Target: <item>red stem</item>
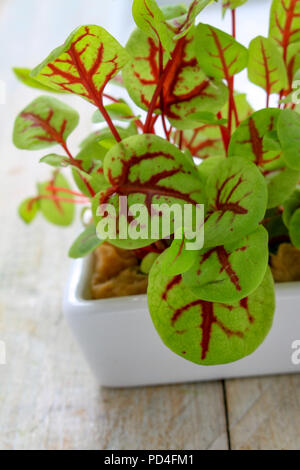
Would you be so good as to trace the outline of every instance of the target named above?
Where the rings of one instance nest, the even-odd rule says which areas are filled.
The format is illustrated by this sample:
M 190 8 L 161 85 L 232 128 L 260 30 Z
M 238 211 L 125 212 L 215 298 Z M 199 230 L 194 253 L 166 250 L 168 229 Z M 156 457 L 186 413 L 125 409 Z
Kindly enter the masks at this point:
M 229 144 L 230 138 L 228 133 L 228 129 L 224 126 L 220 125 L 220 130 L 223 142 L 226 155 L 227 155 L 228 151 Z M 217 115 L 218 119 L 222 119 L 222 114 L 220 111 Z
M 155 91 L 149 106 L 148 112 L 144 128 L 144 133 L 148 133 L 152 130 L 151 129 L 152 116 L 157 105 L 158 98 L 160 97 L 160 94 L 162 90 L 165 79 L 167 76 L 171 67 L 172 67 L 174 59 L 180 46 L 180 42 L 179 40 L 177 44 L 172 54 L 172 55 L 165 68 L 162 74 L 161 75 Z
M 103 92 L 103 97 L 110 100 L 115 103 L 119 103 L 119 100 L 108 94 L 104 93 Z
M 88 197 L 81 193 L 76 191 L 73 191 L 69 189 L 61 187 L 53 186 L 54 185 L 49 185 L 46 189 L 46 190 L 51 191 L 61 192 L 79 197 L 86 198 L 88 199 Z
M 232 34 L 233 38 L 236 38 L 236 13 L 235 9 L 233 9 L 231 10 L 232 14 Z
M 182 150 L 183 144 L 183 131 L 179 131 L 179 149 Z
M 102 97 L 100 97 L 97 102 L 97 105 L 99 109 L 106 121 L 111 131 L 117 142 L 121 142 L 122 139 L 121 138 L 110 117 L 104 106 L 102 101 Z

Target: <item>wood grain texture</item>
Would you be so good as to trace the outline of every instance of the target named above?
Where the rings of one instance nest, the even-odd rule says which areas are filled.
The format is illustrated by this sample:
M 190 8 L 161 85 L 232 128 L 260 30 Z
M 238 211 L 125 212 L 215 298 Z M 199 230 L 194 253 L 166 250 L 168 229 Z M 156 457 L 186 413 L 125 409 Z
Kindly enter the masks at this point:
M 232 449 L 237 450 L 300 450 L 300 375 L 290 375 L 289 376 L 269 377 L 257 379 L 256 378 L 226 381 L 226 386 L 229 414 L 229 426 Z
M 25 88 L 15 80 L 10 70 L 13 65 L 35 66 L 44 55 L 65 38 L 72 28 L 83 22 L 105 23 L 104 9 L 99 10 L 99 1 L 59 0 L 44 1 L 36 0 L 7 0 L 0 5 L 0 42 L 10 46 L 1 51 L 1 65 L 0 78 L 7 84 L 7 101 L 0 108 L 0 148 L 1 162 L 0 185 L 0 340 L 5 341 L 7 349 L 7 365 L 0 367 L 0 449 L 228 449 L 222 387 L 220 383 L 186 385 L 128 390 L 100 389 L 93 379 L 65 323 L 61 310 L 62 291 L 68 271 L 69 262 L 66 254 L 77 228 L 63 229 L 51 226 L 40 218 L 27 228 L 18 218 L 16 210 L 21 199 L 35 193 L 35 180 L 40 180 L 50 173 L 46 165 L 37 165 L 44 152 L 21 152 L 11 145 L 11 134 L 15 116 L 25 105 L 37 96 L 40 92 Z M 87 103 L 75 97 L 62 97 L 79 110 L 82 116 L 80 130 L 75 132 L 70 146 L 75 150 L 83 134 L 90 131 L 90 118 L 93 110 Z

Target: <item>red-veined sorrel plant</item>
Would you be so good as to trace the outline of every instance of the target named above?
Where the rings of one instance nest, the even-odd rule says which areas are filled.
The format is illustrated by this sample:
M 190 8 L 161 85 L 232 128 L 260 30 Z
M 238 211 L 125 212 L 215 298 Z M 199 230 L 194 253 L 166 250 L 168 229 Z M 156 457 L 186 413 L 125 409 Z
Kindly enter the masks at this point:
M 101 27 L 93 25 L 79 27 L 35 69 L 15 69 L 17 76 L 27 85 L 49 92 L 78 94 L 96 107 L 92 121 L 106 123 L 105 127 L 91 134 L 82 142 L 80 152 L 73 157 L 66 142 L 79 120 L 77 112 L 53 97 L 42 96 L 27 106 L 16 119 L 13 141 L 20 149 L 37 150 L 60 146 L 59 153 L 49 153 L 40 160 L 55 168 L 50 180 L 38 185 L 38 193 L 21 204 L 19 211 L 25 221 L 30 223 L 39 211 L 51 222 L 68 226 L 74 218 L 74 204 L 81 204 L 92 207 L 93 221 L 71 247 L 70 256 L 75 258 L 87 255 L 101 243 L 96 234 L 96 224 L 106 216 L 96 211 L 101 204 L 113 204 L 118 211 L 119 196 L 127 196 L 129 212 L 133 204 L 142 202 L 150 210 L 151 204 L 205 204 L 205 244 L 202 250 L 188 251 L 185 237 L 171 239 L 163 253 L 158 240 L 110 240 L 111 244 L 145 253 L 153 261 L 158 254 L 150 272 L 148 295 L 151 316 L 161 338 L 174 352 L 191 361 L 206 365 L 225 363 L 237 360 L 251 353 L 261 344 L 271 327 L 274 310 L 274 284 L 268 265 L 269 251 L 277 248 L 279 240 L 288 240 L 300 249 L 300 191 L 297 187 L 300 177 L 300 119 L 294 84 L 300 74 L 300 0 L 274 0 L 271 9 L 269 36 L 253 38 L 248 49 L 236 40 L 236 9 L 247 0 L 222 0 L 222 11 L 232 14 L 232 34 L 228 34 L 208 24 L 195 24 L 196 17 L 212 0 L 194 0 L 188 8 L 182 5 L 159 8 L 154 0 L 133 0 L 133 14 L 137 27 L 124 48 Z M 266 108 L 254 113 L 245 95 L 235 91 L 234 76 L 247 68 L 250 81 L 266 91 Z M 137 116 L 125 101 L 106 94 L 105 87 L 110 81 L 125 87 L 134 103 L 141 108 L 141 116 Z M 62 173 L 65 166 L 71 169 L 78 190 L 72 190 Z M 270 108 L 271 94 L 278 94 L 278 107 Z M 157 135 L 159 123 L 164 137 Z

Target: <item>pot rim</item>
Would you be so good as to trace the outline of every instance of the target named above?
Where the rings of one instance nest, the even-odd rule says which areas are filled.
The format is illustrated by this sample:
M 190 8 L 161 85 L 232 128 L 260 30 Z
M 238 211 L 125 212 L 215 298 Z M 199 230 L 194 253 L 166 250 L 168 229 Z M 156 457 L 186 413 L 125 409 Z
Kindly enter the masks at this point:
M 87 313 L 89 312 L 102 314 L 115 312 L 140 310 L 142 308 L 148 309 L 147 298 L 146 294 L 105 299 L 92 299 L 88 291 L 87 281 L 91 274 L 92 266 L 92 255 L 82 259 L 76 260 L 72 262 L 68 282 L 65 290 L 64 301 L 64 306 L 69 312 L 76 313 L 81 313 L 83 309 Z M 300 295 L 300 282 L 291 282 L 287 283 L 276 283 L 276 298 L 294 298 L 299 299 Z

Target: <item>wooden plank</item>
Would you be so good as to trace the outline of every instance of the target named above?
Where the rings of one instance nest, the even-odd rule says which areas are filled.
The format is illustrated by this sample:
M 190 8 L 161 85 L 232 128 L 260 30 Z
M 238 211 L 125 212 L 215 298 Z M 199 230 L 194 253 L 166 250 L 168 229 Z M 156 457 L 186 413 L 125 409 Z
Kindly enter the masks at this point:
M 290 375 L 286 376 L 232 380 L 226 382 L 226 388 L 229 412 L 229 425 L 232 450 L 278 450 L 282 449 L 293 450 L 300 450 L 300 375 Z
M 7 349 L 7 365 L 0 367 L 0 449 L 206 449 L 227 449 L 227 440 L 222 385 L 218 383 L 121 390 L 100 389 L 93 379 L 65 323 L 61 310 L 62 291 L 68 270 L 67 250 L 77 228 L 61 229 L 50 226 L 40 219 L 28 228 L 17 218 L 16 209 L 20 200 L 35 192 L 35 181 L 50 174 L 45 165 L 37 165 L 38 160 L 44 153 L 19 152 L 11 143 L 11 128 L 15 115 L 39 93 L 25 88 L 14 79 L 10 71 L 12 65 L 33 66 L 76 25 L 85 21 L 101 22 L 101 13 L 98 0 L 89 0 L 89 10 L 82 1 L 72 0 L 72 9 L 67 8 L 69 2 L 30 0 L 10 0 L 0 11 L 0 42 L 10 46 L 1 51 L 1 78 L 7 82 L 7 103 L 0 108 L 0 153 L 1 157 L 0 196 L 1 227 L 0 234 L 0 339 L 5 341 Z M 75 132 L 74 149 L 84 133 L 90 130 L 91 107 L 83 101 L 69 96 L 67 101 L 81 111 L 81 132 Z

